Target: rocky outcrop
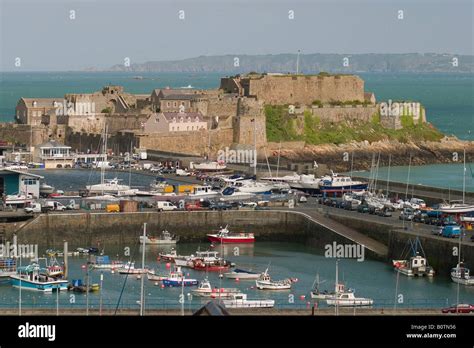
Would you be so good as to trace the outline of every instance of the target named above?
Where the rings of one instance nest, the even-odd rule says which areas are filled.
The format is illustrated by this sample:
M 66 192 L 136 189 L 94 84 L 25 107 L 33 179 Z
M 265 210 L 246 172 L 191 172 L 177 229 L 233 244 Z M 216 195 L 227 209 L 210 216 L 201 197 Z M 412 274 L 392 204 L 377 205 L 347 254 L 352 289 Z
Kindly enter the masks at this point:
M 408 165 L 411 156 L 411 164 L 416 165 L 442 163 L 461 163 L 463 160 L 463 149 L 466 148 L 466 161 L 470 162 L 474 161 L 474 141 L 462 141 L 453 137 L 445 137 L 439 142 L 424 141 L 420 142 L 412 142 L 402 143 L 394 140 L 369 143 L 370 142 L 354 142 L 347 144 L 336 145 L 332 144 L 316 145 L 307 145 L 303 147 L 290 149 L 282 146 L 281 155 L 281 159 L 293 162 L 311 162 L 316 161 L 319 163 L 330 164 L 332 169 L 340 171 L 348 170 L 351 165 L 351 158 L 353 152 L 354 158 L 353 170 L 369 170 L 371 165 L 373 156 L 377 159 L 380 152 L 380 165 L 387 165 L 389 156 L 391 154 L 391 165 L 395 166 L 400 165 Z M 275 151 L 273 151 L 272 162 L 276 160 Z

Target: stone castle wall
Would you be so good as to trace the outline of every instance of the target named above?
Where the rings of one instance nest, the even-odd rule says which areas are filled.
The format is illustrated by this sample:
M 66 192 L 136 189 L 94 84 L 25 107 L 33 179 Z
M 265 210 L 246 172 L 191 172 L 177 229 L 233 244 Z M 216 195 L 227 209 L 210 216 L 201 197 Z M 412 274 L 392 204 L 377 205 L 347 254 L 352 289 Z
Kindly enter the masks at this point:
M 337 106 L 332 107 L 326 106 L 320 108 L 316 107 L 312 107 L 311 111 L 313 115 L 319 117 L 322 122 L 333 122 L 335 123 L 345 121 L 355 121 L 370 122 L 373 116 L 378 112 L 378 108 L 375 104 L 370 106 L 343 106 L 339 107 Z
M 209 131 L 203 131 L 196 132 L 181 132 L 178 134 L 172 134 L 168 135 L 162 134 L 141 134 L 137 135 L 138 140 L 137 145 L 141 148 L 156 150 L 167 152 L 180 153 L 189 155 L 202 156 L 206 155 L 208 151 L 209 135 Z M 232 129 L 220 129 L 218 130 L 211 130 L 210 140 L 211 144 L 211 154 L 215 154 L 219 150 L 231 145 L 233 141 L 233 133 Z
M 259 78 L 243 78 L 242 80 L 245 91 L 245 95 L 254 96 L 268 104 L 294 104 L 309 105 L 315 100 L 320 100 L 321 102 L 338 101 L 348 101 L 357 100 L 364 101 L 364 81 L 357 76 L 342 75 L 332 76 L 288 76 L 290 75 L 279 76 L 265 75 Z M 248 87 L 244 86 L 248 83 Z
M 18 124 L 12 123 L 0 123 L 0 140 L 10 143 L 31 146 L 31 139 L 33 144 L 33 145 L 42 143 L 48 140 L 51 130 L 44 126 L 35 126 L 34 125 L 32 129 L 29 125 Z

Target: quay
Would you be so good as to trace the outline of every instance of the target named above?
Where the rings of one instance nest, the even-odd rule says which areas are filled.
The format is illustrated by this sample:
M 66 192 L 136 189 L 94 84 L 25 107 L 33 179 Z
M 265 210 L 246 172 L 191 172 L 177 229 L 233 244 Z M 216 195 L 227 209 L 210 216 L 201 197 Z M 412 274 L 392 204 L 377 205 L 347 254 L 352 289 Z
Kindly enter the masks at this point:
M 457 256 L 453 256 L 452 250 L 460 241 L 432 235 L 430 226 L 399 221 L 396 217 L 387 218 L 322 206 L 311 199 L 308 203 L 300 205 L 293 209 L 277 207 L 266 210 L 187 211 L 157 212 L 152 210 L 140 212 L 126 213 L 85 212 L 40 214 L 17 229 L 8 229 L 5 236 L 9 241 L 16 233 L 19 243 L 36 244 L 50 248 L 60 248 L 65 240 L 73 247 L 92 245 L 121 246 L 138 247 L 139 236 L 142 232 L 142 226 L 145 221 L 151 234 L 165 229 L 173 233 L 179 233 L 181 242 L 206 242 L 206 233 L 228 224 L 235 230 L 243 229 L 253 232 L 260 241 L 290 241 L 300 243 L 314 247 L 317 252 L 323 254 L 325 246 L 334 242 L 341 244 L 363 244 L 366 249 L 366 257 L 390 263 L 392 259 L 399 258 L 409 239 L 419 238 L 430 263 L 440 275 L 448 277 L 450 269 L 457 263 Z M 474 264 L 474 242 L 462 240 L 462 252 L 464 261 L 469 264 Z

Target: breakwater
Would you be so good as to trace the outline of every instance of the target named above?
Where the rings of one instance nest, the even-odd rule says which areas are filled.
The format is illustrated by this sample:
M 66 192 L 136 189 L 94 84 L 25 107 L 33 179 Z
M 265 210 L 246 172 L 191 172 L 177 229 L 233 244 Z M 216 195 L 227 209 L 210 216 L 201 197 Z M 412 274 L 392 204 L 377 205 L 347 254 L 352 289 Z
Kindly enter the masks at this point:
M 179 235 L 182 242 L 206 242 L 206 234 L 228 224 L 234 232 L 243 230 L 254 233 L 259 241 L 286 241 L 302 243 L 314 247 L 316 251 L 323 253 L 325 245 L 333 243 L 352 243 L 350 240 L 310 220 L 303 215 L 292 211 L 271 211 L 240 210 L 215 212 L 210 211 L 184 212 L 95 213 L 40 214 L 16 231 L 19 243 L 36 244 L 49 248 L 61 248 L 64 240 L 72 247 L 81 247 L 95 245 L 129 247 L 138 246 L 143 224 L 147 222 L 147 232 L 152 235 L 157 235 L 164 229 Z M 351 227 L 368 237 L 387 246 L 388 250 L 387 256 L 383 257 L 367 251 L 366 257 L 383 261 L 400 258 L 407 247 L 407 239 L 413 239 L 418 235 L 429 261 L 439 274 L 449 275 L 449 270 L 457 263 L 457 256 L 453 254 L 453 247 L 458 247 L 458 241 L 434 236 L 418 234 L 414 231 L 404 231 L 398 227 L 375 223 L 352 217 L 343 217 L 330 215 L 331 219 Z M 474 264 L 474 243 L 463 243 L 462 257 L 469 264 Z M 10 229 L 6 237 L 11 239 L 14 232 Z

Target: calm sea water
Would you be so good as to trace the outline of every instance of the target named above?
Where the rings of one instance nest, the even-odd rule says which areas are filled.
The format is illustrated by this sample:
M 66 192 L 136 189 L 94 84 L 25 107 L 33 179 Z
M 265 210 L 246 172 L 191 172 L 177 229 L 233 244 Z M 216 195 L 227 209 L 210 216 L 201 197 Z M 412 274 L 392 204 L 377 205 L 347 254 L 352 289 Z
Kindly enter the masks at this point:
M 412 166 L 410 172 L 409 183 L 415 185 L 422 185 L 457 190 L 462 190 L 463 186 L 463 164 L 432 164 L 434 165 Z M 378 179 L 386 181 L 388 178 L 392 182 L 399 182 L 406 183 L 408 179 L 408 166 L 399 166 L 397 167 L 380 167 L 378 173 Z M 474 163 L 466 163 L 466 173 L 465 188 L 467 192 L 474 192 Z M 366 177 L 370 176 L 370 172 L 355 172 L 354 175 Z
M 219 86 L 220 78 L 227 73 L 140 73 L 142 80 L 132 79 L 139 73 L 115 72 L 24 72 L 9 73 L 1 72 L 0 77 L 0 121 L 13 121 L 16 103 L 22 97 L 63 97 L 65 93 L 85 93 L 97 91 L 107 84 L 123 85 L 128 93 L 151 94 L 153 89 L 167 87 L 185 87 L 189 85 L 196 88 L 203 89 L 215 88 Z M 360 74 L 365 81 L 366 90 L 375 92 L 378 101 L 399 100 L 412 100 L 421 102 L 426 108 L 429 121 L 442 131 L 448 134 L 453 134 L 463 139 L 473 138 L 467 131 L 474 131 L 474 74 L 415 74 L 371 73 L 369 74 Z
M 235 256 L 235 246 L 227 246 L 221 250 L 228 259 L 236 263 L 238 267 L 262 271 L 269 266 L 269 271 L 274 279 L 282 279 L 290 277 L 298 279 L 291 291 L 264 291 L 255 289 L 253 281 L 220 280 L 217 273 L 211 272 L 207 275 L 212 286 L 227 287 L 236 287 L 247 293 L 249 299 L 275 299 L 279 308 L 304 308 L 310 300 L 310 293 L 317 273 L 324 282 L 319 286 L 323 289 L 333 289 L 335 278 L 335 260 L 326 258 L 311 248 L 300 244 L 269 242 L 258 242 L 253 246 L 239 246 L 239 256 Z M 363 262 L 347 259 L 342 259 L 339 264 L 339 280 L 343 281 L 347 287 L 355 289 L 357 296 L 374 298 L 374 307 L 393 307 L 397 277 L 391 266 L 385 263 L 367 260 Z M 438 276 L 431 280 L 422 278 L 416 279 L 399 276 L 399 293 L 403 294 L 404 302 L 397 307 L 442 307 L 456 302 L 457 291 L 458 287 L 448 279 Z M 140 281 L 136 276 L 115 274 L 105 271 L 102 294 L 92 293 L 89 297 L 90 307 L 98 308 L 101 295 L 104 308 L 115 308 L 119 302 L 122 307 L 139 309 L 137 302 L 140 298 Z M 85 294 L 75 294 L 75 303 L 71 303 L 70 293 L 45 294 L 22 290 L 22 306 L 55 307 L 57 298 L 61 307 L 73 307 L 85 309 L 86 299 Z M 145 278 L 146 308 L 180 308 L 179 298 L 182 288 L 161 288 Z M 19 290 L 12 287 L 7 281 L 0 285 L 0 307 L 13 307 L 18 304 Z M 86 257 L 70 257 L 70 279 L 86 279 L 86 270 L 82 267 L 86 262 Z M 146 265 L 166 273 L 166 264 L 155 261 L 159 252 L 168 249 L 161 247 L 149 246 L 147 250 Z M 196 308 L 202 304 L 203 300 L 197 297 L 190 298 L 187 294 L 191 292 L 191 288 L 184 288 L 185 308 Z M 199 246 L 203 250 L 208 245 L 190 244 L 177 244 L 178 254 L 190 254 L 195 252 Z M 459 287 L 461 302 L 474 302 L 474 288 Z M 131 247 L 132 259 L 137 261 L 137 265 L 141 264 L 141 252 L 138 244 Z M 200 281 L 206 277 L 206 273 L 185 269 L 187 275 Z M 90 271 L 90 283 L 99 283 L 101 271 Z M 124 251 L 105 250 L 112 257 Z

